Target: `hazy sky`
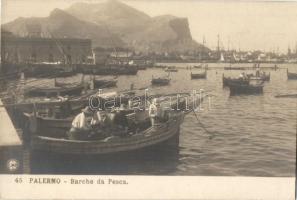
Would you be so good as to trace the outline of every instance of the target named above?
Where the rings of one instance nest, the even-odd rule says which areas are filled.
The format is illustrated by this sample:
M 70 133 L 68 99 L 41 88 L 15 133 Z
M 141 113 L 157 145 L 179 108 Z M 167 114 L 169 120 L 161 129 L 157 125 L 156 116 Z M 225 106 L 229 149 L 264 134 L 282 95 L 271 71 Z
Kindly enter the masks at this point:
M 227 50 L 229 41 L 229 49 L 233 48 L 247 50 L 251 49 L 270 50 L 277 50 L 278 47 L 280 52 L 286 52 L 289 45 L 294 49 L 297 42 L 297 2 L 268 2 L 242 1 L 238 2 L 234 1 L 218 1 L 170 0 L 124 0 L 123 2 L 152 16 L 167 14 L 171 14 L 180 17 L 188 17 L 192 35 L 195 40 L 202 43 L 203 36 L 205 36 L 207 46 L 214 49 L 217 44 L 217 35 L 220 34 L 221 43 Z M 85 0 L 2 0 L 2 23 L 10 21 L 20 16 L 24 17 L 39 16 L 48 16 L 50 11 L 56 8 L 66 8 L 74 2 L 81 2 Z M 100 0 L 89 0 L 86 2 L 103 2 Z

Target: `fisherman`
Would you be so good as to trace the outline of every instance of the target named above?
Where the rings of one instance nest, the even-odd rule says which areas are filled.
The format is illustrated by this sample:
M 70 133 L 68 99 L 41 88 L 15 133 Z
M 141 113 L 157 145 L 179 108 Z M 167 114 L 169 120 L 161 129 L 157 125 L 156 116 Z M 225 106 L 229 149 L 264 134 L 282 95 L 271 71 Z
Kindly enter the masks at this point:
M 158 119 L 158 109 L 157 102 L 157 98 L 154 98 L 152 101 L 152 102 L 149 107 L 149 116 L 151 120 L 151 126 L 154 126 L 156 123 Z
M 101 121 L 102 123 L 102 118 L 100 114 L 100 111 L 95 112 L 91 110 L 89 106 L 86 106 L 82 111 L 82 112 L 75 117 L 72 123 L 72 126 L 69 132 L 70 136 L 69 135 L 70 139 L 87 140 L 88 138 L 89 140 L 92 135 L 95 135 L 94 128 L 100 126 Z
M 260 72 L 259 68 L 257 69 L 256 70 L 256 77 L 260 77 Z
M 115 115 L 113 119 L 113 121 L 114 125 L 115 125 L 119 128 L 122 130 L 120 131 L 121 135 L 119 136 L 126 136 L 128 133 L 128 120 L 126 116 L 125 111 L 126 110 L 124 104 L 121 104 L 119 108 L 115 110 Z M 123 129 L 123 133 L 122 131 Z
M 243 72 L 239 74 L 239 78 L 244 79 L 244 72 Z

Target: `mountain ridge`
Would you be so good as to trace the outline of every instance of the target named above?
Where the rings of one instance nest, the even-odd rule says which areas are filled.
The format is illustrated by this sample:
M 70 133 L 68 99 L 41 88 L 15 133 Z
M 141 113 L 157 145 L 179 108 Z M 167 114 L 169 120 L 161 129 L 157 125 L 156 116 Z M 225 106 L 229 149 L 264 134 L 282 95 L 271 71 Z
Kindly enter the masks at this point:
M 136 50 L 141 51 L 164 52 L 193 50 L 205 47 L 192 39 L 189 23 L 187 18 L 182 18 L 171 15 L 163 15 L 152 17 L 144 13 L 117 0 L 109 0 L 109 1 L 95 4 L 80 2 L 72 4 L 70 7 L 63 10 L 57 8 L 51 11 L 48 17 L 19 18 L 1 26 L 5 29 L 12 32 L 17 35 L 26 35 L 26 24 L 35 23 L 40 24 L 44 35 L 48 29 L 56 37 L 69 37 L 88 38 L 92 39 L 93 47 L 132 47 Z

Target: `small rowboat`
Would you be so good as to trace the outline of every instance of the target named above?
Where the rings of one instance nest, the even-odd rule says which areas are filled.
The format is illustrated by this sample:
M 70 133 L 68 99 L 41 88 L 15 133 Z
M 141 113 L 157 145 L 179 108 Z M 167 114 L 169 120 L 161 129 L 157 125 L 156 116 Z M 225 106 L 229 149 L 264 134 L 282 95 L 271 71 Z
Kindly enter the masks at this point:
M 251 84 L 231 83 L 228 85 L 230 89 L 230 95 L 248 94 L 259 94 L 263 93 L 263 88 L 264 86 L 263 81 L 262 83 L 253 85 Z
M 54 87 L 38 87 L 30 88 L 29 90 L 25 91 L 25 95 L 32 96 L 48 96 L 46 97 L 63 96 L 67 95 L 71 96 L 80 95 L 84 88 L 85 88 L 84 84 L 81 84 L 72 86 Z
M 242 67 L 236 67 L 238 66 L 233 67 L 229 66 L 231 67 L 224 67 L 224 70 L 246 70 L 250 68 Z
M 170 82 L 170 78 L 169 77 L 165 77 L 161 78 L 162 77 L 156 78 L 152 77 L 152 80 L 151 81 L 152 85 L 168 85 Z
M 163 71 L 168 72 L 178 72 L 178 69 L 176 67 L 172 66 L 170 67 L 168 67 Z
M 297 80 L 297 73 L 292 73 L 288 71 L 288 68 L 287 70 L 287 76 L 288 80 Z
M 252 73 L 249 77 L 250 80 L 257 80 L 266 81 L 270 81 L 270 73 L 266 74 L 263 73 L 261 74 L 258 76 L 257 76 L 253 74 Z
M 60 70 L 56 73 L 56 77 L 67 77 L 75 75 L 77 73 L 72 69 L 58 69 Z
M 117 83 L 117 80 L 116 79 L 108 80 L 101 79 L 97 79 L 94 77 L 92 81 L 93 81 L 94 88 L 98 89 L 99 88 L 103 88 L 116 87 Z
M 205 71 L 202 73 L 192 73 L 191 71 L 191 79 L 206 79 L 207 75 L 207 72 Z
M 297 94 L 278 94 L 280 95 L 276 95 L 275 98 L 297 98 Z
M 239 78 L 235 78 L 225 77 L 223 73 L 223 79 L 222 77 L 223 83 L 223 87 L 229 86 L 231 84 L 249 84 L 249 80 L 247 79 Z

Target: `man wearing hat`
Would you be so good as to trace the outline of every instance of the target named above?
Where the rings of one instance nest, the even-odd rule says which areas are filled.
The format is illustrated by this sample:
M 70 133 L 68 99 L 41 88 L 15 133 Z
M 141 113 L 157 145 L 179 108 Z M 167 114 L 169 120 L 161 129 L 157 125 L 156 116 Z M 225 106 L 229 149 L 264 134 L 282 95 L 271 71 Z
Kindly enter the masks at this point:
M 72 126 L 69 132 L 70 134 L 70 139 L 84 140 L 89 139 L 90 135 L 92 131 L 92 126 L 96 125 L 96 124 L 100 123 L 100 119 L 98 117 L 98 113 L 96 113 L 97 117 L 98 118 L 94 119 L 94 113 L 88 106 L 84 108 L 81 113 L 78 114 L 74 119 L 72 123 Z
M 154 98 L 152 101 L 152 102 L 149 107 L 149 116 L 151 120 L 151 124 L 153 127 L 156 123 L 159 116 L 159 112 L 157 98 Z

